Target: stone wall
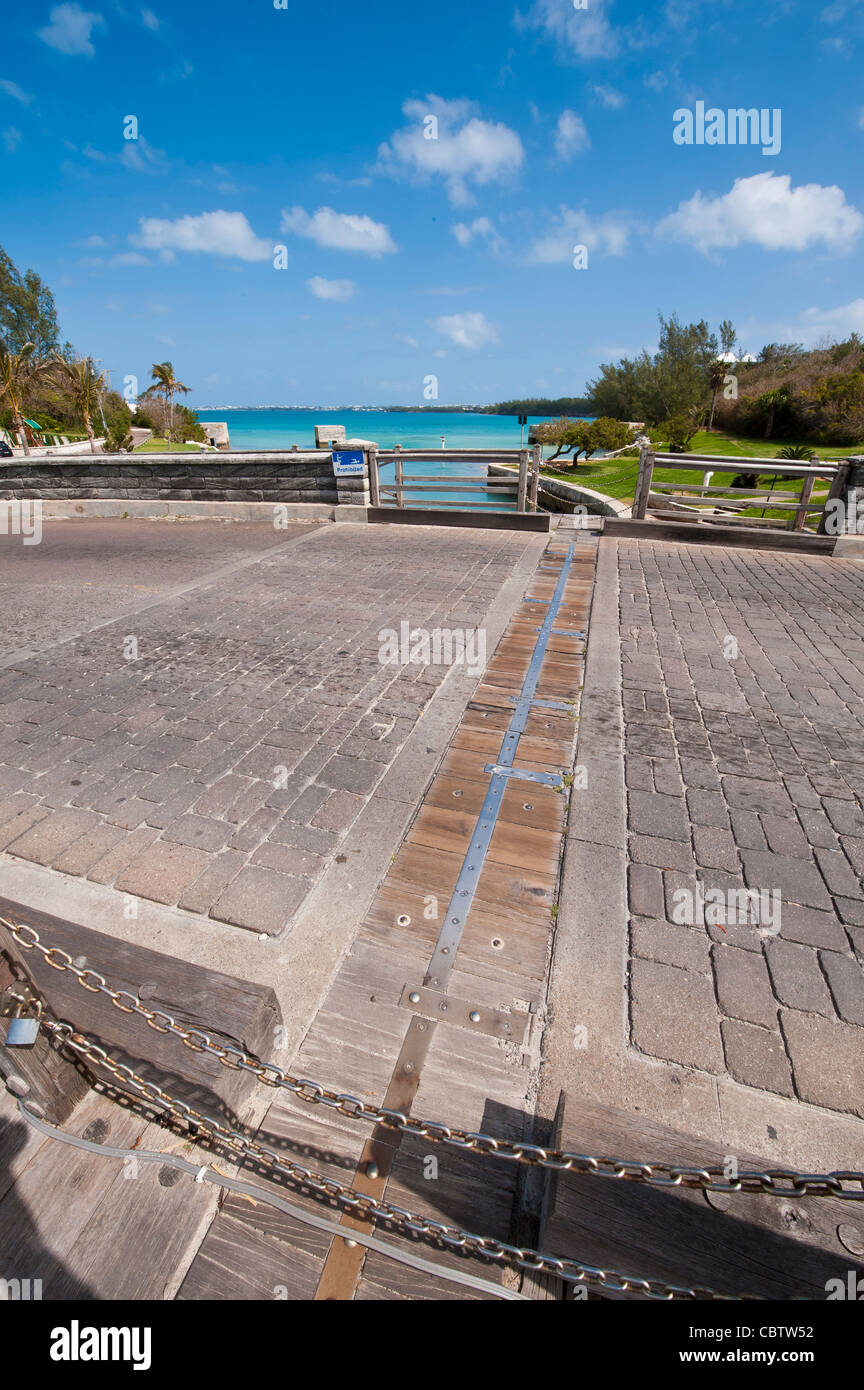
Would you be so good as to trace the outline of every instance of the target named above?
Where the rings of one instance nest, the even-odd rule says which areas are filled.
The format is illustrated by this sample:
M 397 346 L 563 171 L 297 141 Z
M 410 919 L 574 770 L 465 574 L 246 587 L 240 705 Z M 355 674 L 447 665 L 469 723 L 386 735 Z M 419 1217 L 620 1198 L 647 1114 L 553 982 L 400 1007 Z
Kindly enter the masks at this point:
M 179 501 L 235 501 L 284 503 L 369 504 L 368 466 L 365 476 L 335 478 L 330 453 L 321 450 L 308 452 L 145 454 L 79 454 L 68 458 L 0 459 L 0 499 L 31 498 L 54 499 L 125 499 Z

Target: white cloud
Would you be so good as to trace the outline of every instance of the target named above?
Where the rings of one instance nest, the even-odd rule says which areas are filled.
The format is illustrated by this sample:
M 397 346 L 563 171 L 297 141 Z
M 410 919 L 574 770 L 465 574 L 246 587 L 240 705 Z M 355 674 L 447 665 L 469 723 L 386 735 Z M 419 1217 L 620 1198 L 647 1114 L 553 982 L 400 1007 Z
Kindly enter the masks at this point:
M 858 298 L 845 305 L 828 310 L 811 308 L 803 312 L 800 317 L 800 327 L 794 331 L 809 341 L 815 342 L 827 335 L 845 340 L 853 331 L 864 336 L 864 298 Z
M 470 349 L 476 349 L 498 340 L 497 328 L 490 324 L 482 312 L 467 312 L 459 314 L 440 316 L 433 321 L 435 328 L 450 339 L 455 345 Z
M 3 78 L 0 82 L 0 89 L 8 95 L 24 105 L 30 105 L 33 99 L 32 95 L 26 93 L 16 82 Z
M 94 56 L 95 49 L 91 40 L 92 29 L 105 23 L 103 16 L 96 12 L 82 10 L 78 4 L 65 3 L 55 6 L 49 13 L 50 23 L 37 31 L 38 37 L 50 46 L 62 53 L 72 56 Z
M 564 109 L 558 119 L 555 138 L 555 151 L 560 160 L 567 161 L 577 154 L 581 153 L 590 147 L 590 140 L 584 120 L 570 109 Z
M 476 238 L 486 240 L 494 251 L 500 250 L 504 243 L 490 219 L 486 217 L 478 217 L 469 224 L 460 221 L 452 226 L 451 231 L 461 246 L 466 247 Z
M 284 233 L 292 232 L 311 240 L 324 247 L 341 250 L 356 251 L 376 257 L 386 253 L 396 252 L 397 248 L 386 225 L 375 221 L 364 215 L 338 213 L 328 207 L 320 208 L 311 216 L 302 207 L 296 206 L 289 211 L 283 209 L 281 227 Z
M 580 59 L 589 59 L 601 57 L 613 57 L 619 52 L 621 45 L 618 33 L 607 18 L 607 0 L 590 0 L 585 9 L 575 10 L 572 0 L 536 0 L 531 9 L 524 17 L 517 12 L 515 22 L 518 29 L 540 28 L 567 52 Z
M 131 240 L 141 247 L 162 252 L 163 258 L 172 256 L 174 251 L 201 252 L 237 258 L 246 261 L 263 261 L 271 258 L 273 251 L 270 243 L 256 236 L 243 213 L 218 210 L 195 216 L 188 215 L 172 221 L 154 218 L 141 218 L 139 224 L 141 229 L 139 235 Z
M 456 206 L 466 206 L 475 201 L 468 184 L 484 185 L 508 179 L 524 162 L 524 149 L 519 135 L 504 124 L 482 120 L 477 116 L 474 104 L 466 100 L 448 101 L 430 93 L 424 100 L 408 100 L 401 109 L 410 122 L 379 147 L 379 170 L 395 176 L 404 173 L 423 179 L 439 176 L 445 179 L 449 198 Z
M 6 150 L 10 154 L 15 153 L 21 141 L 22 137 L 21 132 L 12 125 L 2 132 L 2 136 Z
M 574 245 L 585 245 L 590 252 L 612 255 L 621 255 L 626 251 L 630 227 L 623 219 L 613 214 L 609 214 L 599 217 L 592 217 L 583 210 L 573 210 L 564 205 L 553 220 L 549 231 L 534 242 L 527 255 L 528 263 L 541 264 L 552 264 L 572 260 Z
M 731 190 L 723 196 L 707 197 L 698 191 L 658 224 L 658 235 L 690 244 L 705 254 L 750 243 L 766 249 L 803 251 L 819 245 L 841 252 L 850 250 L 864 231 L 864 216 L 846 201 L 844 191 L 838 187 L 809 184 L 792 188 L 790 176 L 767 172 L 736 180 Z
M 307 286 L 315 297 L 324 300 L 343 302 L 353 297 L 356 292 L 356 285 L 351 279 L 337 280 L 330 280 L 316 275 L 307 281 Z
M 614 88 L 604 85 L 596 84 L 591 88 L 596 97 L 606 109 L 619 110 L 626 104 L 626 98 L 621 92 Z
M 125 167 L 135 172 L 146 173 L 153 173 L 167 168 L 167 160 L 165 156 L 165 151 L 157 149 L 150 145 L 143 135 L 134 141 L 124 141 L 119 160 Z M 88 149 L 85 153 L 91 153 Z

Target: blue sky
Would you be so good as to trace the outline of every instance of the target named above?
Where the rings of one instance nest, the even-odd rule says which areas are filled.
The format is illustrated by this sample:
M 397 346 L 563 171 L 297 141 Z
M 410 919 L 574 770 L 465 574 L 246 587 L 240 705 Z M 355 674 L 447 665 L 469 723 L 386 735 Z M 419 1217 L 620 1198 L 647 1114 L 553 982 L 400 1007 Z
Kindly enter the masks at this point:
M 3 187 L 0 241 L 18 265 L 36 268 L 55 291 L 64 336 L 110 369 L 116 386 L 129 374 L 147 384 L 150 363 L 170 358 L 196 405 L 386 403 L 427 404 L 434 376 L 440 402 L 486 402 L 522 394 L 580 394 L 600 361 L 656 344 L 658 312 L 735 321 L 743 351 L 773 340 L 814 342 L 864 328 L 864 90 L 860 82 L 864 0 L 775 0 L 759 8 L 720 0 L 674 0 L 644 8 L 626 1 L 523 0 L 519 6 L 483 0 L 410 5 L 401 0 L 239 1 L 59 4 L 7 1 L 0 86 L 0 165 Z M 759 143 L 676 144 L 674 115 L 701 102 L 722 113 L 736 107 L 782 112 L 780 152 L 766 155 Z M 575 246 L 587 247 L 587 266 L 573 267 Z

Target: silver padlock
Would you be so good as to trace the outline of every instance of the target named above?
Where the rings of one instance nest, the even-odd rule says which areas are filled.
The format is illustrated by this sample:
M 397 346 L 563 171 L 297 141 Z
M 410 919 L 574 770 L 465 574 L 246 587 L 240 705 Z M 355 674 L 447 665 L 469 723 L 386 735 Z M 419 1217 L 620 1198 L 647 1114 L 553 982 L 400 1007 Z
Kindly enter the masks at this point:
M 36 1041 L 39 1031 L 42 1008 L 41 1001 L 35 1000 L 24 1000 L 17 1006 L 15 1014 L 9 1021 L 5 1042 L 6 1047 L 21 1047 L 32 1046 Z M 36 1011 L 35 1016 L 31 1015 L 27 1016 L 22 1015 L 22 1008 L 31 1009 L 35 1007 Z

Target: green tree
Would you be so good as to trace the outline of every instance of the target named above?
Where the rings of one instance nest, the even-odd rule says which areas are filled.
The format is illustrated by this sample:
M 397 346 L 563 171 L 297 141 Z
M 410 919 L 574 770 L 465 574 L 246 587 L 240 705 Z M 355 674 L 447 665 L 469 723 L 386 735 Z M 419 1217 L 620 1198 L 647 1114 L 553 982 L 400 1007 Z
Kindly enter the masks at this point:
M 733 324 L 730 320 L 723 320 L 719 326 L 719 333 L 721 350 L 723 354 L 733 353 L 737 337 L 736 331 Z
M 764 437 L 766 440 L 770 438 L 774 429 L 777 413 L 788 403 L 790 394 L 788 387 L 781 387 L 761 394 L 757 399 L 757 405 L 764 409 L 766 417 L 766 421 Z
M 32 343 L 36 360 L 46 359 L 58 346 L 59 332 L 53 295 L 35 271 L 29 270 L 22 275 L 6 252 L 0 246 L 0 334 L 9 352 L 20 355 L 27 343 Z
M 0 399 L 7 399 L 10 408 L 12 429 L 21 437 L 25 454 L 29 456 L 30 450 L 27 440 L 23 414 L 28 394 L 46 372 L 46 363 L 38 359 L 36 344 L 26 341 L 18 352 L 10 351 L 4 344 L 0 342 Z
M 168 437 L 173 439 L 174 425 L 174 397 L 179 393 L 188 394 L 191 388 L 180 382 L 176 376 L 171 361 L 152 365 L 151 372 L 153 383 L 143 394 L 142 399 L 147 399 L 155 395 L 163 397 L 168 413 Z
M 90 444 L 91 452 L 95 453 L 95 435 L 92 422 L 93 415 L 99 407 L 101 394 L 107 383 L 107 374 L 98 372 L 93 359 L 89 357 L 72 361 L 57 353 L 53 360 L 53 367 L 61 388 L 69 398 L 74 409 L 83 421 Z

